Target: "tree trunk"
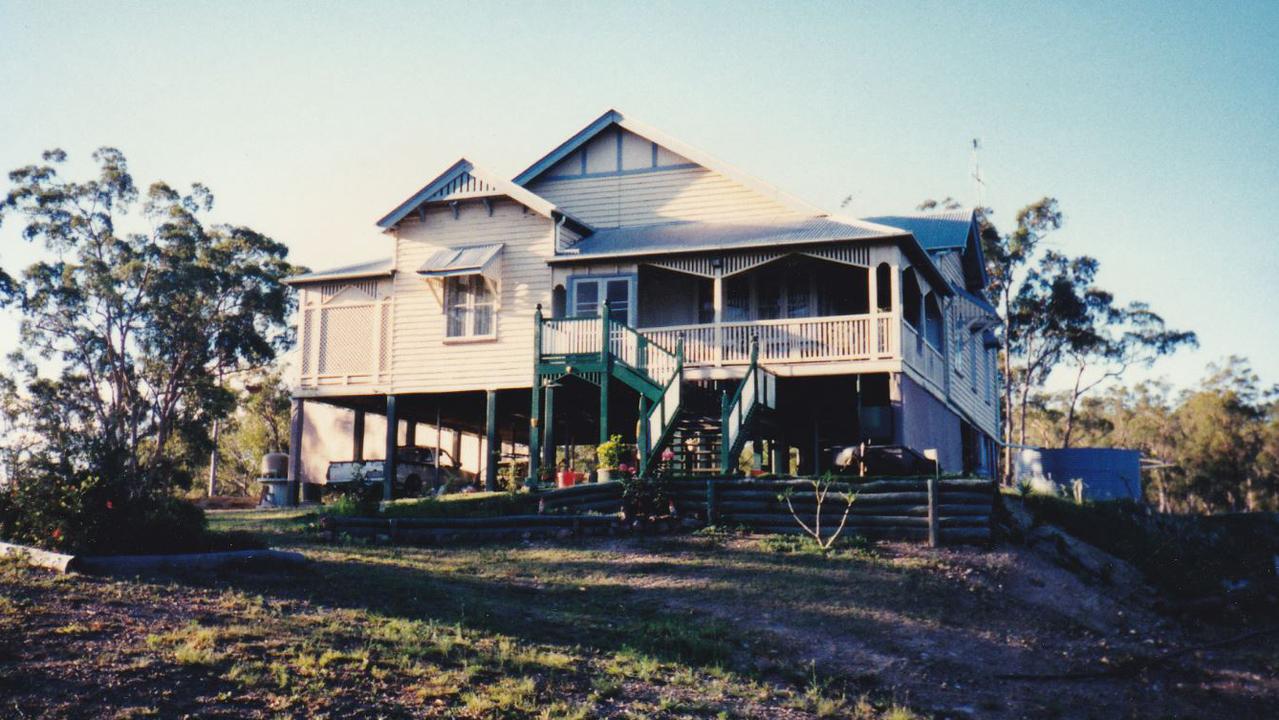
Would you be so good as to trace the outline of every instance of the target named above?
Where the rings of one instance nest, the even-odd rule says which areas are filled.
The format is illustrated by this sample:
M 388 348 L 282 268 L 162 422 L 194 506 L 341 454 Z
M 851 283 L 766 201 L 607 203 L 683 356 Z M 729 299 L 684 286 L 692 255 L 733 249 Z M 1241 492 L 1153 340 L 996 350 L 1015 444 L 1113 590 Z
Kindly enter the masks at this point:
M 1072 434 L 1078 400 L 1080 396 L 1080 384 L 1086 366 L 1081 363 L 1072 389 L 1061 448 L 1069 448 Z
M 220 420 L 215 420 L 213 426 L 212 441 L 213 447 L 210 456 L 210 460 L 208 482 L 208 496 L 211 498 L 217 496 L 217 477 L 219 461 Z

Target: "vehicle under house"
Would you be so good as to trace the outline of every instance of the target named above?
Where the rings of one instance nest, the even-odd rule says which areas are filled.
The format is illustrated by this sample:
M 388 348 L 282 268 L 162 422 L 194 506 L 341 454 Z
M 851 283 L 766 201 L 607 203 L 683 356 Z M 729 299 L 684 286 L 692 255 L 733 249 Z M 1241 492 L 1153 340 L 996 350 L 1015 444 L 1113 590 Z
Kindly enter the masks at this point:
M 509 181 L 461 159 L 378 221 L 392 247 L 386 260 L 296 276 L 286 281 L 299 292 L 292 477 L 308 498 L 325 479 L 308 460 L 308 407 L 320 402 L 354 413 L 349 438 L 327 461 L 365 460 L 365 415 L 384 415 L 388 429 L 377 444 L 393 478 L 398 448 L 417 445 L 419 425 L 432 429 L 437 458 L 451 456 L 443 438 L 469 436 L 480 450 L 475 472 L 493 489 L 500 468 L 536 480 L 615 434 L 635 446 L 634 463 L 643 472 L 663 466 L 679 473 L 735 473 L 749 467 L 780 474 L 824 472 L 841 448 L 861 444 L 935 450 L 942 472 L 992 473 L 999 422 L 996 311 L 982 296 L 986 280 L 977 223 L 972 209 L 851 219 L 815 209 L 618 112 L 610 110 Z

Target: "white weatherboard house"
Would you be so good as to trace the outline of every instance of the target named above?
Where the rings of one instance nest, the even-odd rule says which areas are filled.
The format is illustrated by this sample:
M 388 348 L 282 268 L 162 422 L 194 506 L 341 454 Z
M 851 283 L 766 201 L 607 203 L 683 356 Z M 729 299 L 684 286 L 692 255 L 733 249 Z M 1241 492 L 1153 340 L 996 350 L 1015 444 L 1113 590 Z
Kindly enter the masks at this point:
M 289 279 L 300 295 L 292 473 L 302 483 L 322 483 L 328 460 L 363 459 L 366 413 L 383 415 L 395 429 L 377 443 L 394 466 L 397 447 L 416 444 L 418 424 L 476 441 L 479 470 L 491 488 L 504 461 L 531 478 L 558 464 L 569 446 L 593 445 L 615 433 L 637 446 L 635 463 L 647 471 L 661 462 L 679 472 L 735 472 L 744 450 L 768 471 L 814 473 L 830 468 L 835 448 L 861 443 L 937 449 L 942 470 L 990 474 L 999 424 L 994 308 L 981 296 L 986 282 L 977 226 L 972 210 L 847 219 L 808 206 L 617 111 L 608 111 L 509 181 L 461 159 L 377 221 L 391 243 L 390 258 Z M 322 402 L 354 413 L 349 444 L 327 457 L 307 457 L 307 406 Z

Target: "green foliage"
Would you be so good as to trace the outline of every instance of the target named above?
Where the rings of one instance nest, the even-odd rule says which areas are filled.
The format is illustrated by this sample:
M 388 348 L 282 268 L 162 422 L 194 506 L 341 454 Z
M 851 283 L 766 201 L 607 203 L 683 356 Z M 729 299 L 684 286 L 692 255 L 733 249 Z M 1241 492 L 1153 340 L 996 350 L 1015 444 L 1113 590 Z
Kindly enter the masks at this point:
M 221 424 L 217 445 L 218 461 L 218 494 L 228 496 L 255 496 L 261 459 L 267 452 L 288 452 L 291 398 L 288 386 L 279 367 L 248 372 L 235 379 L 235 409 Z
M 1271 572 L 1272 557 L 1279 552 L 1279 540 L 1272 522 L 1270 527 L 1241 522 L 1229 523 L 1213 518 L 1152 514 L 1143 507 L 1129 502 L 1076 503 L 1047 495 L 1030 495 L 1023 499 L 1037 521 L 1051 524 L 1137 567 L 1153 584 L 1176 596 L 1196 596 L 1219 591 L 1223 580 L 1262 575 Z
M 397 500 L 387 504 L 381 514 L 386 517 L 489 517 L 518 514 L 537 513 L 538 499 L 534 494 L 514 492 L 490 493 L 472 493 L 462 493 L 429 498 Z
M 1065 218 L 1055 198 L 1045 197 L 1019 210 L 1013 231 L 1002 234 L 991 221 L 992 211 L 983 207 L 978 214 L 989 285 L 986 290 L 999 310 L 1004 351 L 1001 357 L 1006 371 L 1002 379 L 1004 438 L 1026 444 L 1028 419 L 1033 410 L 1033 399 L 1054 372 L 1063 367 L 1074 368 L 1074 382 L 1061 420 L 1064 426 L 1062 446 L 1070 446 L 1074 430 L 1076 405 L 1091 391 L 1121 377 L 1133 366 L 1149 367 L 1155 360 L 1198 342 L 1195 333 L 1167 328 L 1163 319 L 1142 301 L 1119 306 L 1112 294 L 1095 283 L 1101 263 L 1090 256 L 1074 256 L 1042 247 L 1047 237 L 1062 226 Z
M 105 554 L 197 551 L 209 546 L 203 510 L 164 491 L 142 496 L 133 492 L 127 476 L 114 476 L 111 480 L 85 474 L 69 478 L 50 472 L 46 474 L 29 474 L 8 493 L 0 494 L 0 536 L 13 541 L 64 552 Z
M 21 311 L 21 347 L 14 357 L 19 380 L 5 383 L 6 444 L 9 478 L 18 488 L 9 504 L 9 533 L 75 533 L 74 545 L 89 551 L 184 542 L 198 534 L 203 523 L 169 498 L 176 489 L 188 486 L 211 449 L 210 427 L 232 409 L 235 397 L 218 381 L 222 374 L 242 367 L 268 365 L 291 340 L 287 324 L 293 301 L 280 279 L 298 270 L 286 261 L 286 247 L 246 227 L 206 225 L 202 217 L 213 207 L 213 194 L 197 183 L 185 195 L 159 181 L 140 194 L 118 149 L 104 148 L 94 153 L 98 175 L 82 182 L 60 178 L 57 170 L 67 157 L 61 150 L 44 153 L 44 163 L 11 171 L 12 186 L 0 202 L 0 220 L 21 218 L 23 238 L 42 244 L 45 254 L 25 270 L 17 284 L 3 288 Z M 40 496 L 57 508 L 56 522 L 30 503 Z M 141 199 L 141 217 L 129 218 L 129 208 Z M 140 232 L 123 232 L 126 225 L 146 228 Z
M 1080 404 L 1075 423 L 1078 442 L 1089 446 L 1134 448 L 1162 464 L 1143 473 L 1148 501 L 1162 512 L 1279 511 L 1279 406 L 1274 391 L 1266 390 L 1244 360 L 1233 356 L 1223 366 L 1210 365 L 1207 376 L 1196 386 L 1176 396 L 1162 383 L 1143 383 L 1132 387 L 1114 386 L 1095 398 L 1087 398 Z M 1033 441 L 1049 446 L 1060 444 L 1070 399 L 1066 394 L 1036 396 L 1027 419 L 1028 433 Z
M 378 515 L 384 491 L 381 485 L 376 483 L 352 482 L 341 488 L 336 497 L 325 508 L 325 512 L 331 515 L 369 517 Z
M 614 434 L 608 440 L 597 447 L 597 457 L 600 469 L 615 469 L 619 467 L 623 454 L 623 436 Z
M 671 479 L 668 473 L 651 473 L 646 476 L 637 473 L 623 480 L 622 506 L 628 518 L 653 518 L 670 514 L 671 493 L 670 489 Z

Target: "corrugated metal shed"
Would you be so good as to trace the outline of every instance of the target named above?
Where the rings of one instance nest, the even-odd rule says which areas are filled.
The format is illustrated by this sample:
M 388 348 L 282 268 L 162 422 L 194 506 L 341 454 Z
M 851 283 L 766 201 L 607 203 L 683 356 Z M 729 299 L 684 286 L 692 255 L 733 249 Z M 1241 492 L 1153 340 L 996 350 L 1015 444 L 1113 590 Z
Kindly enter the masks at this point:
M 284 284 L 302 284 L 314 282 L 379 277 L 390 277 L 394 272 L 394 262 L 390 258 L 343 266 L 326 270 L 306 273 L 290 277 L 283 280 Z

